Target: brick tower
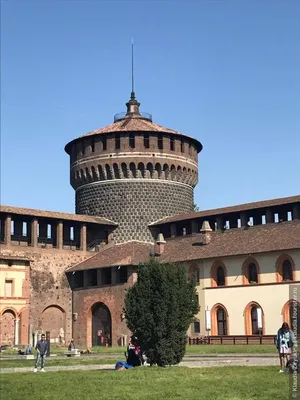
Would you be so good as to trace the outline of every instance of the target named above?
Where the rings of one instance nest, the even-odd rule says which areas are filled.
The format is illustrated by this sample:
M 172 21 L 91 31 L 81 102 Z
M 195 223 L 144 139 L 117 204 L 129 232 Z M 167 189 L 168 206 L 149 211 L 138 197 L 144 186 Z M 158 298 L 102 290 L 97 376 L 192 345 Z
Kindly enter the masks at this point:
M 198 153 L 203 149 L 200 142 L 176 131 L 153 123 L 151 114 L 141 113 L 139 109 L 140 104 L 132 91 L 130 100 L 126 104 L 128 112 L 115 115 L 113 123 L 105 127 L 86 134 L 70 142 L 65 146 L 65 150 L 70 156 L 70 182 L 76 193 L 76 213 L 106 217 L 119 224 L 113 235 L 113 240 L 118 243 L 134 240 L 153 242 L 153 235 L 148 227 L 150 223 L 165 217 L 193 211 L 193 190 L 198 180 Z

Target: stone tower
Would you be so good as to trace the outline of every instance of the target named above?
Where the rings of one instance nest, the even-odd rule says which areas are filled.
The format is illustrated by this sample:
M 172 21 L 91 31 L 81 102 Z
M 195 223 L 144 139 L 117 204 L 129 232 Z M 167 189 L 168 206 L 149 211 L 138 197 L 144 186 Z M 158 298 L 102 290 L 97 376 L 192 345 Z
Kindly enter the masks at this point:
M 203 149 L 200 142 L 176 131 L 153 123 L 151 115 L 140 112 L 139 108 L 140 104 L 132 91 L 130 100 L 126 104 L 128 112 L 115 115 L 113 123 L 105 127 L 86 134 L 70 142 L 65 146 L 65 150 L 70 156 L 70 182 L 76 193 L 76 213 L 105 217 L 119 224 L 113 235 L 113 240 L 118 243 L 134 240 L 153 242 L 153 236 L 148 226 L 151 223 L 165 217 L 193 211 L 193 190 L 198 180 L 198 153 Z

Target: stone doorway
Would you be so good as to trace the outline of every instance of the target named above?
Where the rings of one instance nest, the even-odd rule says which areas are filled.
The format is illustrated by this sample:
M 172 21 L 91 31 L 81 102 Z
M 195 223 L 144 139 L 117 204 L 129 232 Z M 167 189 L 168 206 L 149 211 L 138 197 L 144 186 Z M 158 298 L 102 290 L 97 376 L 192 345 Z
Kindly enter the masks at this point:
M 92 346 L 105 346 L 106 344 L 111 345 L 112 330 L 111 315 L 110 311 L 107 306 L 103 303 L 97 303 L 92 306 Z

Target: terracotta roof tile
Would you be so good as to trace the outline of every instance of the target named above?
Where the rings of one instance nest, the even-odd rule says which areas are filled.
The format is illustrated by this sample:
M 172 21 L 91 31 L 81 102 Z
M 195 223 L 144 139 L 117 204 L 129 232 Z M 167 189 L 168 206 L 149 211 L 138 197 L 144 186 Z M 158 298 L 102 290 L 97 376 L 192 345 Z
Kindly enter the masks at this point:
M 214 209 L 195 212 L 183 214 L 179 214 L 171 217 L 167 217 L 155 222 L 149 225 L 159 225 L 167 223 L 186 220 L 191 219 L 202 218 L 224 214 L 228 214 L 238 212 L 263 208 L 279 206 L 287 204 L 291 204 L 300 202 L 300 194 L 295 196 L 275 199 L 255 202 L 221 208 Z
M 222 232 L 211 232 L 211 242 L 205 245 L 201 245 L 202 239 L 202 234 L 190 235 L 167 240 L 164 253 L 160 256 L 160 260 L 164 262 L 174 262 L 223 257 L 237 255 L 251 254 L 275 251 L 282 251 L 292 249 L 300 249 L 300 221 L 294 219 L 294 221 L 270 224 L 254 226 L 247 229 L 238 228 Z
M 98 224 L 109 225 L 117 225 L 116 223 L 105 218 L 85 215 L 66 213 L 49 211 L 33 209 L 29 209 L 25 208 L 10 206 L 0 205 L 0 212 L 13 215 L 23 215 L 35 217 L 46 218 L 50 218 L 82 222 Z
M 140 118 L 127 118 L 115 122 L 109 125 L 99 129 L 93 131 L 81 136 L 81 138 L 92 135 L 99 134 L 115 132 L 141 131 L 158 132 L 162 132 L 174 134 L 181 134 L 180 132 L 164 127 L 149 120 L 144 119 Z
M 121 244 L 116 244 L 105 246 L 102 250 L 91 257 L 76 265 L 68 269 L 67 272 L 70 272 L 80 270 L 85 270 L 97 268 L 102 268 L 111 266 L 115 266 L 138 265 L 149 260 L 151 248 L 153 249 L 153 246 L 150 244 L 141 242 L 134 241 Z

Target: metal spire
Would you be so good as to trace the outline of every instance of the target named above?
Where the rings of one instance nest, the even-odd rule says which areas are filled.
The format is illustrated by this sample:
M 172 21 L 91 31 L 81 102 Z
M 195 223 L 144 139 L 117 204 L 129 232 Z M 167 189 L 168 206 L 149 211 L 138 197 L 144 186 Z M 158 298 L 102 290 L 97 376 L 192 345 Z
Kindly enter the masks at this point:
M 134 52 L 133 41 L 133 37 L 132 40 L 132 84 L 131 99 L 133 100 L 135 99 L 134 86 Z

